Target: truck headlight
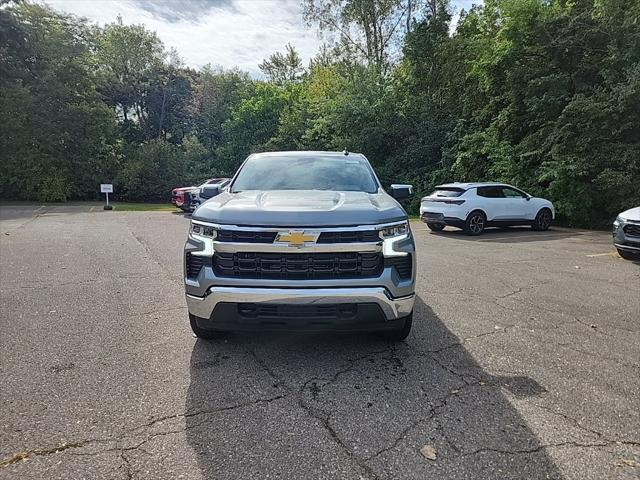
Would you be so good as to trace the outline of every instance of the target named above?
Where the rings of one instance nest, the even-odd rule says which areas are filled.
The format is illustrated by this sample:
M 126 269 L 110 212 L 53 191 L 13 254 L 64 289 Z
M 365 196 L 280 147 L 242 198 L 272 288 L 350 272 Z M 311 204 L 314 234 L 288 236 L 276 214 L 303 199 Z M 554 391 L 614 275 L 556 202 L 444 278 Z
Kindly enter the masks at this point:
M 409 225 L 408 221 L 404 222 L 382 228 L 378 231 L 381 239 L 386 239 L 395 237 L 409 233 Z
M 210 238 L 215 239 L 217 235 L 217 231 L 214 227 L 200 224 L 192 222 L 190 230 L 192 234 L 206 237 Z
M 613 225 L 613 234 L 615 235 L 619 229 L 619 228 L 625 224 L 625 219 L 619 216 L 614 220 Z

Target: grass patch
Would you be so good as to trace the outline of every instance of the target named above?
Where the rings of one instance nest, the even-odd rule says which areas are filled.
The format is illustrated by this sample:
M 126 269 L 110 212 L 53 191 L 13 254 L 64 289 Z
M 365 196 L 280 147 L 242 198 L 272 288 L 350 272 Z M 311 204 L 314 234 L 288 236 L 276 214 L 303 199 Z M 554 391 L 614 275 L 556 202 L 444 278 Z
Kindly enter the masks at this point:
M 132 203 L 112 202 L 115 211 L 177 211 L 176 207 L 172 204 L 162 204 L 140 203 Z

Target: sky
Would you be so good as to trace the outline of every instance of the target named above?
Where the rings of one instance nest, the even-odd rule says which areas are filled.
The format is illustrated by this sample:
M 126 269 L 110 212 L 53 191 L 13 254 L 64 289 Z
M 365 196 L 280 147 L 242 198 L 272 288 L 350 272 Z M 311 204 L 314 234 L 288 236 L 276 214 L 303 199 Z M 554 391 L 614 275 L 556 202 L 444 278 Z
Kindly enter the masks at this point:
M 307 26 L 303 18 L 301 0 L 72 0 L 45 0 L 47 4 L 57 10 L 81 16 L 101 25 L 114 22 L 120 14 L 125 24 L 144 24 L 147 28 L 156 32 L 167 48 L 175 48 L 187 66 L 198 68 L 208 64 L 225 68 L 238 67 L 256 77 L 262 77 L 257 64 L 276 51 L 283 51 L 287 43 L 291 43 L 301 55 L 305 64 L 314 56 L 323 41 L 319 36 L 316 27 Z M 453 9 L 457 11 L 461 8 L 469 8 L 473 0 L 455 0 Z

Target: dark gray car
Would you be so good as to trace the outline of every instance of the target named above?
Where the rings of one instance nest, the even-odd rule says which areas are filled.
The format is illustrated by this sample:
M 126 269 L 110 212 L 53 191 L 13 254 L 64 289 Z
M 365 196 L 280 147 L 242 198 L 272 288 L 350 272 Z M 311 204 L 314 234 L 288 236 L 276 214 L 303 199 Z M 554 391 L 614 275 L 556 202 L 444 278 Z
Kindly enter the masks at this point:
M 271 152 L 251 155 L 240 168 L 226 191 L 204 203 L 194 212 L 185 249 L 185 289 L 191 325 L 197 337 L 211 338 L 226 330 L 376 330 L 393 339 L 405 339 L 411 328 L 414 299 L 415 269 L 415 247 L 406 212 L 398 202 L 410 195 L 411 185 L 392 185 L 390 195 L 385 192 L 367 160 L 362 154 L 327 152 Z
M 621 257 L 631 260 L 640 260 L 640 207 L 635 207 L 620 213 L 614 222 L 613 227 L 613 242 Z

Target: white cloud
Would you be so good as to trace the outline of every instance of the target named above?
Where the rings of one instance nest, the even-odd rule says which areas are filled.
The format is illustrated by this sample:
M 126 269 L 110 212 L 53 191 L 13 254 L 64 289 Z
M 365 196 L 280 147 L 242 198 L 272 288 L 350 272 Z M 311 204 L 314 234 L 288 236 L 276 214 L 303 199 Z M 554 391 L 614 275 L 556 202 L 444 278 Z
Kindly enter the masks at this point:
M 262 77 L 258 64 L 265 58 L 276 51 L 283 51 L 286 44 L 291 43 L 301 55 L 306 64 L 314 55 L 322 42 L 318 37 L 316 30 L 307 26 L 302 18 L 301 0 L 166 0 L 162 1 L 144 0 L 45 0 L 49 5 L 57 10 L 81 16 L 101 25 L 114 22 L 120 14 L 125 24 L 144 24 L 147 28 L 156 32 L 168 49 L 174 47 L 188 66 L 198 68 L 210 63 L 227 68 L 238 67 L 256 77 Z M 454 27 L 461 8 L 469 8 L 472 3 L 482 3 L 482 0 L 453 0 Z
M 283 51 L 287 43 L 293 44 L 306 62 L 314 56 L 321 42 L 313 29 L 306 27 L 302 15 L 302 9 L 298 0 L 236 0 L 215 4 L 207 9 L 197 6 L 202 13 L 196 21 L 185 15 L 176 15 L 173 21 L 166 20 L 170 13 L 170 7 L 189 9 L 189 2 L 172 3 L 158 3 L 166 8 L 158 16 L 158 8 L 146 9 L 138 2 L 127 0 L 100 1 L 48 0 L 48 4 L 55 9 L 84 17 L 101 25 L 114 22 L 120 14 L 125 24 L 144 24 L 148 29 L 156 31 L 168 49 L 174 46 L 188 66 L 199 68 L 209 63 L 227 68 L 238 67 L 256 76 L 261 76 L 257 65 L 265 58 L 276 51 Z

